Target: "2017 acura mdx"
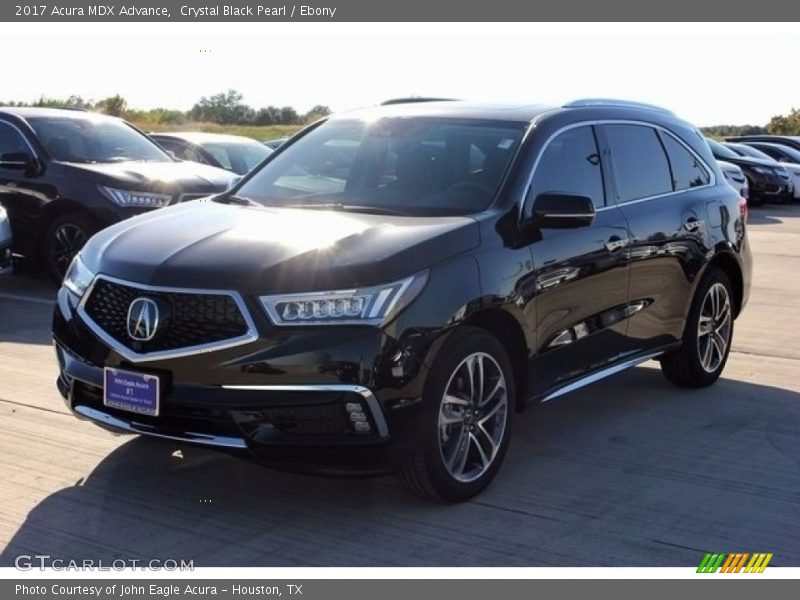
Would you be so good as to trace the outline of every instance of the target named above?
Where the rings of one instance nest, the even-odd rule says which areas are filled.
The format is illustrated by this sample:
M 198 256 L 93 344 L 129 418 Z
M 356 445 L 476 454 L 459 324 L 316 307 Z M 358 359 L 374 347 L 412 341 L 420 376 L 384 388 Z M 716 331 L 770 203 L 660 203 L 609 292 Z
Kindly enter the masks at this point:
M 400 103 L 332 117 L 308 127 L 230 191 L 208 200 L 176 206 L 122 222 L 95 235 L 72 264 L 59 293 L 53 331 L 60 367 L 58 387 L 74 414 L 112 430 L 172 439 L 254 456 L 285 467 L 342 473 L 378 473 L 396 469 L 409 487 L 434 498 L 457 502 L 480 492 L 496 474 L 508 447 L 515 413 L 527 402 L 544 402 L 649 359 L 657 359 L 669 381 L 695 388 L 714 383 L 726 364 L 736 318 L 748 299 L 751 274 L 745 203 L 725 181 L 699 131 L 663 109 L 624 102 L 586 100 L 555 108 L 454 102 Z
M 85 111 L 48 108 L 0 107 L 0 204 L 7 209 L 14 235 L 14 251 L 35 263 L 42 264 L 53 278 L 60 281 L 76 253 L 93 233 L 108 225 L 137 214 L 174 203 L 224 191 L 234 178 L 229 172 L 208 166 L 176 161 L 144 134 L 123 120 Z

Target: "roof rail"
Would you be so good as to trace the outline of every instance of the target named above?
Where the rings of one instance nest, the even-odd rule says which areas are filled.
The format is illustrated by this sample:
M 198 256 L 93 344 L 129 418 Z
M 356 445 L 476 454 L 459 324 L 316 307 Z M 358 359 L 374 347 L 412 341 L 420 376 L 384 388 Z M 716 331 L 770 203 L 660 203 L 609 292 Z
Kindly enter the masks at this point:
M 601 98 L 586 98 L 570 101 L 562 106 L 566 108 L 593 107 L 600 107 L 604 106 L 613 107 L 622 107 L 635 108 L 660 112 L 673 116 L 673 112 L 665 108 L 655 105 L 640 102 L 617 99 Z
M 456 99 L 450 98 L 424 97 L 402 97 L 400 98 L 395 98 L 386 100 L 380 103 L 381 106 L 400 104 L 444 101 L 453 101 Z

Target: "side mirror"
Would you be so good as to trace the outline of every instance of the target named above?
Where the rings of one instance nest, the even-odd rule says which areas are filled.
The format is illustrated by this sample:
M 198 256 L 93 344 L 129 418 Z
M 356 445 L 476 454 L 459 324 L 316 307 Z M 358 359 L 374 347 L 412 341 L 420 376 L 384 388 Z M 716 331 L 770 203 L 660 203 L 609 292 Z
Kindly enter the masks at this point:
M 596 213 L 592 199 L 586 196 L 550 192 L 539 194 L 534 201 L 533 208 L 533 222 L 543 229 L 563 229 L 583 227 L 591 225 L 595 217 Z
M 0 168 L 15 170 L 20 170 L 28 172 L 33 172 L 36 168 L 36 162 L 33 156 L 25 152 L 14 152 L 10 153 L 0 154 Z

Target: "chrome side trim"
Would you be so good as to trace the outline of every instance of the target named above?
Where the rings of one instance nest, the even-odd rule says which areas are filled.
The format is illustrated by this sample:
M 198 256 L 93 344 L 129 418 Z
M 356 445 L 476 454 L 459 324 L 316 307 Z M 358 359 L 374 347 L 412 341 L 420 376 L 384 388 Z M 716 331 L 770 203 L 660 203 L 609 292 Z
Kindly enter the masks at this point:
M 561 396 L 596 382 L 627 369 L 652 359 L 663 354 L 663 350 L 658 352 L 632 359 L 593 373 L 564 386 L 545 396 L 540 402 L 543 403 Z
M 297 385 L 222 385 L 221 387 L 228 390 L 261 391 L 300 392 L 349 392 L 361 395 L 373 416 L 380 437 L 384 438 L 389 436 L 388 425 L 379 402 L 371 390 L 363 386 L 348 384 L 299 384 Z
M 238 292 L 225 290 L 167 287 L 152 286 L 124 280 L 98 273 L 82 297 L 78 306 L 77 311 L 84 323 L 105 343 L 123 357 L 132 362 L 143 362 L 160 359 L 182 357 L 235 347 L 255 341 L 258 337 L 258 333 L 249 311 L 246 306 L 242 297 Z M 226 340 L 171 350 L 143 353 L 138 353 L 123 345 L 103 330 L 86 312 L 85 306 L 93 291 L 97 281 L 101 279 L 140 290 L 145 293 L 149 291 L 171 293 L 191 294 L 224 295 L 231 297 L 236 304 L 247 326 L 247 331 L 244 335 Z
M 79 415 L 99 424 L 114 428 L 126 433 L 139 434 L 166 439 L 215 447 L 226 448 L 246 449 L 247 445 L 244 439 L 224 436 L 218 436 L 194 432 L 183 432 L 177 435 L 166 434 L 155 431 L 149 426 L 133 421 L 127 421 L 87 406 L 79 405 L 72 409 Z

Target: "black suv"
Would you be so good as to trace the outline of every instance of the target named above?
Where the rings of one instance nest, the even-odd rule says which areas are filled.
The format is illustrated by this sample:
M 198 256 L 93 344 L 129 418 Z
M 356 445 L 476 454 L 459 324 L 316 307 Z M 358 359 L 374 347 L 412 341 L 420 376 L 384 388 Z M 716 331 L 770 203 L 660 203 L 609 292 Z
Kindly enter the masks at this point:
M 14 234 L 15 252 L 43 265 L 54 279 L 60 281 L 75 254 L 95 231 L 128 217 L 173 203 L 224 191 L 233 179 L 233 175 L 221 169 L 176 161 L 144 134 L 123 120 L 84 111 L 46 108 L 0 107 L 0 203 L 7 209 Z
M 73 413 L 112 430 L 172 439 L 246 454 L 286 467 L 334 472 L 380 473 L 396 469 L 409 488 L 436 498 L 459 501 L 480 492 L 496 474 L 509 443 L 514 413 L 528 401 L 543 402 L 655 357 L 669 380 L 683 386 L 704 387 L 718 379 L 728 358 L 735 320 L 750 294 L 751 258 L 746 232 L 746 203 L 726 183 L 699 131 L 663 109 L 628 103 L 583 100 L 555 108 L 442 101 L 384 106 L 328 118 L 307 128 L 224 195 L 124 221 L 94 236 L 74 261 L 60 291 L 54 317 L 54 340 L 60 366 L 58 387 Z

